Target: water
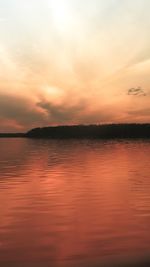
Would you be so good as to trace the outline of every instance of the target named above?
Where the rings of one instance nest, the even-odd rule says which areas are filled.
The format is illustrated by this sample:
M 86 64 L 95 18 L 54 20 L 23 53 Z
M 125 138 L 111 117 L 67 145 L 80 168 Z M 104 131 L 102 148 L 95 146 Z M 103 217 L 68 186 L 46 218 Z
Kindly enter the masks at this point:
M 150 166 L 149 162 L 150 146 L 150 141 L 85 141 L 43 140 L 13 139 L 0 139 L 0 266 L 13 266 L 17 267 L 38 266 L 81 266 L 88 263 L 101 262 L 112 257 L 121 257 L 150 254 Z

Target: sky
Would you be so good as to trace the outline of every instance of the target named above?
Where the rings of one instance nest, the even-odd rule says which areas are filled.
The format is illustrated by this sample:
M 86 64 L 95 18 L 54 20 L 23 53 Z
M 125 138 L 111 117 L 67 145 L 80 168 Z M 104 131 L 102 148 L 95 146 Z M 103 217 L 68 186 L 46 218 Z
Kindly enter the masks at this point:
M 0 132 L 23 132 L 35 127 L 58 125 L 114 123 L 150 122 L 150 32 L 150 18 L 149 14 L 150 6 L 150 0 L 24 0 L 0 0 Z

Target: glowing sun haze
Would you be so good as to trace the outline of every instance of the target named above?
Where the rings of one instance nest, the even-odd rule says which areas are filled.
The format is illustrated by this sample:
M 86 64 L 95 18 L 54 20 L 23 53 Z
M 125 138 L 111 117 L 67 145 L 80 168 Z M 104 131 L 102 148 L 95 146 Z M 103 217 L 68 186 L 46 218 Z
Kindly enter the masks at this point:
M 78 124 L 132 122 L 150 122 L 150 36 L 149 32 L 150 26 L 150 1 L 145 0 L 49 0 L 0 0 L 0 131 L 25 131 L 33 127 L 64 124 Z M 131 91 L 128 93 L 130 88 L 136 88 L 140 85 L 144 93 Z

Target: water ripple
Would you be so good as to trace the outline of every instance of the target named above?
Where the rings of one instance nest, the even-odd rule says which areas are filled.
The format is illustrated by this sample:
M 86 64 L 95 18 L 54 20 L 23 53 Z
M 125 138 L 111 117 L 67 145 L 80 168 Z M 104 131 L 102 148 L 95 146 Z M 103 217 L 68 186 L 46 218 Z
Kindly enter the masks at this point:
M 69 261 L 69 267 L 79 261 L 86 262 L 86 260 L 109 258 L 113 255 L 122 256 L 150 251 L 150 234 L 149 230 L 150 220 L 150 192 L 149 165 L 150 143 L 142 141 L 93 141 L 39 140 L 13 139 L 8 140 L 0 140 L 0 264 L 4 266 L 12 266 L 11 262 L 16 266 L 42 266 L 43 262 L 49 266 L 66 267 Z

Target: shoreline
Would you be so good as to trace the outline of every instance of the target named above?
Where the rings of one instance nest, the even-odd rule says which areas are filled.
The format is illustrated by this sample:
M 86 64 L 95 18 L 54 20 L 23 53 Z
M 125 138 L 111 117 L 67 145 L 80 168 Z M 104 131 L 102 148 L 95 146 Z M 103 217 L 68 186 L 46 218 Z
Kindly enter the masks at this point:
M 46 139 L 103 139 L 107 139 L 105 140 L 114 139 L 150 139 L 150 123 L 147 123 L 143 124 L 113 124 L 91 125 L 83 125 L 61 126 L 53 126 L 40 128 L 36 128 L 32 129 L 25 133 L 0 133 L 0 138 L 23 138 Z

